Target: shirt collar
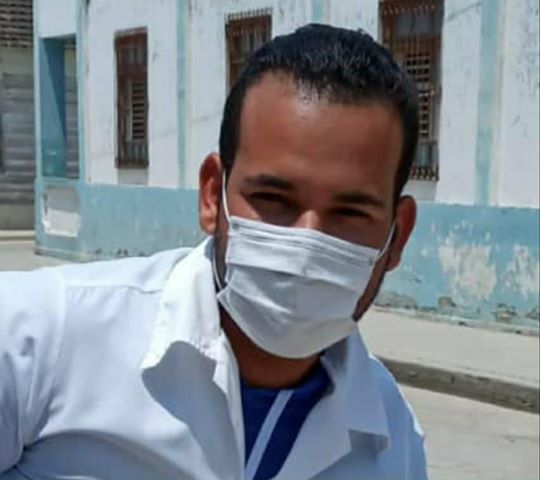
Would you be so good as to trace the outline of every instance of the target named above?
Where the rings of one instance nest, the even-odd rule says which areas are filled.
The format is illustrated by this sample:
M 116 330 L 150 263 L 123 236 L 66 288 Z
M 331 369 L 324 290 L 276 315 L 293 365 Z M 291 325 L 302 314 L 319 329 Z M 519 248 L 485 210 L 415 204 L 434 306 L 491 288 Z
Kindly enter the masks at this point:
M 141 369 L 145 370 L 158 366 L 170 347 L 179 342 L 188 343 L 205 355 L 216 361 L 218 353 L 216 346 L 220 336 L 219 312 L 212 272 L 211 256 L 213 248 L 211 238 L 204 241 L 177 264 L 173 269 L 165 284 L 160 302 L 150 345 L 141 365 Z
M 215 361 L 220 361 L 223 354 L 223 337 L 219 320 L 219 312 L 212 268 L 213 242 L 211 238 L 204 241 L 174 267 L 165 285 L 159 307 L 153 334 L 148 351 L 141 365 L 143 371 L 157 367 L 169 349 L 178 342 L 189 343 L 204 355 Z M 370 434 L 378 438 L 380 447 L 385 449 L 389 442 L 389 432 L 387 416 L 379 386 L 372 367 L 373 363 L 359 332 L 331 347 L 323 354 L 321 361 L 327 370 L 339 399 L 343 415 L 343 421 L 349 430 Z
M 341 403 L 344 414 L 343 421 L 349 430 L 372 435 L 377 438 L 377 443 L 381 450 L 387 448 L 390 443 L 389 425 L 384 402 L 378 381 L 373 370 L 373 360 L 370 355 L 359 332 L 328 349 L 323 356 L 321 360 L 329 373 Z

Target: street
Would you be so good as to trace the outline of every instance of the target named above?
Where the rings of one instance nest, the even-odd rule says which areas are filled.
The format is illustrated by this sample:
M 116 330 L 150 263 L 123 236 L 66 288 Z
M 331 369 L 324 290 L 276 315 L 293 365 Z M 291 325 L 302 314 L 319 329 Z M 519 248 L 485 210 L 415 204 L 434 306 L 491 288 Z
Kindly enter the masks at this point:
M 59 265 L 66 262 L 53 258 L 35 255 L 34 250 L 34 241 L 28 240 L 2 240 L 0 231 L 0 271 L 5 270 L 29 270 L 42 267 Z
M 403 387 L 403 392 L 414 408 L 426 433 L 431 480 L 536 480 L 540 477 L 539 466 L 539 440 L 540 432 L 539 419 L 537 415 L 515 411 L 460 398 L 407 387 Z M 38 267 L 62 264 L 60 260 L 37 256 L 33 253 L 33 241 L 0 241 L 0 270 L 27 270 Z
M 536 480 L 540 479 L 539 464 L 539 453 L 540 417 L 534 414 L 520 412 L 452 396 L 402 386 L 404 394 L 414 408 L 426 434 L 427 442 L 427 450 L 431 480 Z

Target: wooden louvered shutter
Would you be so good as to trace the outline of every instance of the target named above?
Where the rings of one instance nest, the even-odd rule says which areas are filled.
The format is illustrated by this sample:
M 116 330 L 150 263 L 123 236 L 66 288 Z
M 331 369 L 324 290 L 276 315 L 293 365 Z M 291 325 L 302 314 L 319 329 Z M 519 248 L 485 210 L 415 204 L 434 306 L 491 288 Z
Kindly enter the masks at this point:
M 419 97 L 419 142 L 418 149 L 410 177 L 418 180 L 437 180 L 439 175 L 438 158 L 438 115 L 441 97 L 440 70 L 441 33 L 444 4 L 443 0 L 381 0 L 380 8 L 383 31 L 383 41 L 397 60 L 406 70 L 417 85 Z
M 33 21 L 32 0 L 0 0 L 0 47 L 28 48 L 32 48 L 33 44 Z
M 147 35 L 145 31 L 139 31 L 128 34 L 124 34 L 116 38 L 117 89 L 117 167 L 144 168 L 148 166 L 148 99 L 147 66 Z
M 228 90 L 232 87 L 244 69 L 250 56 L 265 43 L 271 39 L 271 28 L 272 18 L 269 10 L 255 10 L 253 11 L 230 15 L 227 19 L 226 30 L 226 38 L 228 65 Z

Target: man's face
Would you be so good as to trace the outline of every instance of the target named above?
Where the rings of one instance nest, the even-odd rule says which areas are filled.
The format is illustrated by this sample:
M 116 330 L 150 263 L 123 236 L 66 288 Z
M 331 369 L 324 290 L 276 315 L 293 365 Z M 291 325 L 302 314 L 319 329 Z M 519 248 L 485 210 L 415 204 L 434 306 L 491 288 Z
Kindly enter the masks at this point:
M 267 75 L 247 92 L 241 118 L 241 132 L 234 165 L 229 175 L 226 190 L 230 214 L 277 225 L 313 229 L 353 243 L 379 249 L 383 248 L 390 233 L 392 222 L 396 220 L 396 234 L 388 252 L 378 263 L 366 292 L 359 299 L 356 316 L 361 316 L 373 300 L 386 270 L 397 267 L 402 250 L 413 227 L 415 214 L 414 201 L 409 198 L 402 199 L 396 208 L 394 201 L 395 178 L 401 155 L 403 136 L 399 118 L 393 109 L 380 102 L 371 102 L 364 105 L 341 105 L 308 95 L 298 90 L 290 80 L 283 76 Z M 223 170 L 218 155 L 209 155 L 201 168 L 200 220 L 202 228 L 209 234 L 216 235 L 218 272 L 223 276 L 228 226 L 221 207 L 221 186 Z

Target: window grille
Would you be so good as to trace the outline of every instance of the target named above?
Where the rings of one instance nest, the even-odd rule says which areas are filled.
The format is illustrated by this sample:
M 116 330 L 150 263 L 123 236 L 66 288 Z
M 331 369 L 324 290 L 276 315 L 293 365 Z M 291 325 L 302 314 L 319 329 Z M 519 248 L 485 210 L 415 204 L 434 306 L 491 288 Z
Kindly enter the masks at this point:
M 27 48 L 32 48 L 33 44 L 33 25 L 32 0 L 0 0 L 0 47 Z
M 442 0 L 380 0 L 380 10 L 383 42 L 390 50 L 396 60 L 402 64 L 417 85 L 419 96 L 419 144 L 411 175 L 411 179 L 424 180 L 439 180 L 438 147 L 438 122 L 441 94 L 440 78 L 441 36 L 444 4 Z
M 228 65 L 228 90 L 232 87 L 239 77 L 245 67 L 250 56 L 265 43 L 271 39 L 271 27 L 272 19 L 270 10 L 267 9 L 263 10 L 257 10 L 228 16 L 226 26 L 226 38 Z
M 135 168 L 146 168 L 148 164 L 148 94 L 147 71 L 147 32 L 139 30 L 117 36 L 115 42 L 117 73 L 117 154 L 116 163 L 118 167 Z

